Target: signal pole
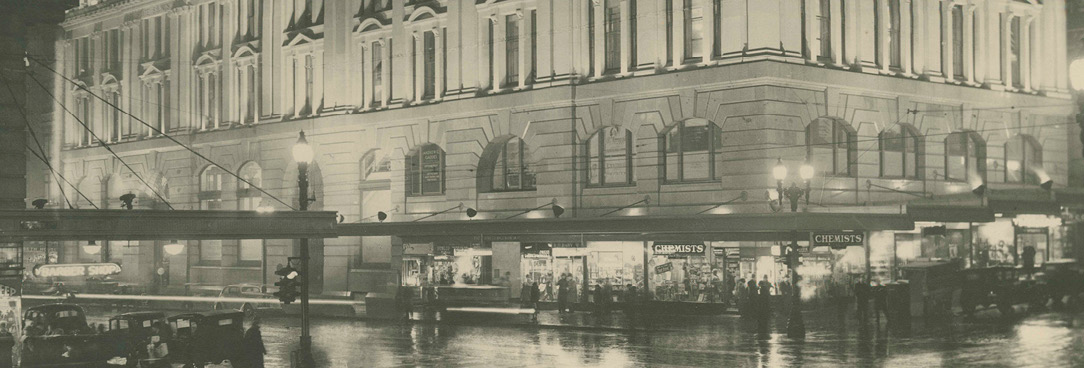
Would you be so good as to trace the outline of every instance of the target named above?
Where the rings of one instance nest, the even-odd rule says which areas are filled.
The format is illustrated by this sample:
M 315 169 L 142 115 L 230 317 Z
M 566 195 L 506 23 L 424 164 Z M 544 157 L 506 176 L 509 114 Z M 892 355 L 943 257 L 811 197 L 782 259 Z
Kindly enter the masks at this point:
M 304 368 L 314 368 L 315 364 L 311 350 L 311 342 L 309 312 L 309 288 L 310 284 L 309 265 L 309 246 L 307 237 L 299 239 L 300 247 L 299 251 L 301 259 L 299 270 L 301 278 L 301 332 L 299 354 L 300 366 Z M 313 152 L 306 139 L 303 130 L 293 148 L 293 153 L 295 160 L 298 164 L 299 211 L 307 211 L 309 203 L 312 199 L 308 196 L 308 165 L 313 157 Z

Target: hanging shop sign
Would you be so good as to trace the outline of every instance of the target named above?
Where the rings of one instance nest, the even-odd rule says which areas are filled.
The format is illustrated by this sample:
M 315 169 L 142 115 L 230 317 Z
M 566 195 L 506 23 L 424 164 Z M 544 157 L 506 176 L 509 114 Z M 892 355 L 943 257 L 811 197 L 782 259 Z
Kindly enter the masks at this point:
M 828 246 L 834 249 L 844 249 L 849 246 L 860 246 L 864 244 L 865 236 L 863 233 L 851 232 L 814 232 L 812 235 L 812 246 Z
M 674 257 L 704 256 L 705 252 L 705 245 L 701 243 L 695 244 L 684 244 L 662 243 L 656 243 L 652 245 L 653 255 L 662 255 Z
M 117 274 L 121 272 L 121 266 L 115 263 L 94 263 L 92 264 L 59 264 L 39 265 L 33 268 L 34 275 L 38 277 L 97 277 Z
M 669 263 L 662 264 L 655 267 L 655 270 L 656 274 L 660 274 L 672 271 L 673 267 L 673 264 L 668 262 Z
M 521 254 L 527 254 L 550 255 L 552 248 L 550 244 L 546 243 L 521 243 Z

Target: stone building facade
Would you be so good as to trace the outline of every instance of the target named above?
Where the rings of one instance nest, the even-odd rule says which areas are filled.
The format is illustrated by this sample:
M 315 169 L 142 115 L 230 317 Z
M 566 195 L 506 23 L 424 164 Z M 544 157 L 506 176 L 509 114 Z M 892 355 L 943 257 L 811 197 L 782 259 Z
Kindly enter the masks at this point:
M 917 197 L 957 195 L 984 184 L 992 188 L 1035 188 L 1051 179 L 1055 188 L 1068 184 L 1070 134 L 1065 0 L 793 0 L 771 1 L 697 0 L 112 0 L 69 10 L 55 66 L 87 90 L 57 79 L 55 86 L 73 115 L 54 108 L 56 164 L 97 207 L 119 208 L 121 194 L 136 193 L 139 208 L 166 208 L 159 194 L 177 209 L 288 209 L 225 172 L 233 172 L 295 206 L 297 169 L 289 150 L 302 129 L 317 153 L 311 174 L 316 201 L 310 208 L 339 211 L 347 222 L 377 222 L 378 211 L 388 214 L 387 222 L 468 220 L 464 207 L 479 211 L 472 221 L 504 218 L 555 202 L 565 209 L 564 218 L 593 218 L 647 198 L 644 203 L 609 216 L 739 215 L 772 213 L 776 184 L 771 171 L 779 160 L 793 170 L 806 161 L 815 166 L 807 212 L 888 212 Z M 168 263 L 167 285 L 268 282 L 274 269 L 297 250 L 293 240 L 189 242 L 181 255 L 164 255 L 161 242 L 109 243 L 96 255 L 76 243 L 65 245 L 62 260 L 114 260 L 124 265 L 123 279 L 146 280 L 160 264 Z M 316 256 L 323 292 L 372 291 L 398 279 L 404 241 L 395 237 L 345 236 L 318 243 Z M 201 160 L 162 135 L 168 135 L 216 162 Z M 101 147 L 107 141 L 136 174 Z M 541 211 L 527 211 L 524 217 L 553 217 Z

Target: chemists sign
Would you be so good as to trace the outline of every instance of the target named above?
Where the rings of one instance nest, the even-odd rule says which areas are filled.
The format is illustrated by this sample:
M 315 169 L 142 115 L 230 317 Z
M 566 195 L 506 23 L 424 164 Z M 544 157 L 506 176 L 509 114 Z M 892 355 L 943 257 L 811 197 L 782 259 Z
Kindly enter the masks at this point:
M 812 246 L 829 246 L 834 249 L 844 249 L 850 246 L 860 246 L 864 244 L 865 236 L 863 233 L 851 232 L 814 232 L 812 235 Z
M 706 247 L 701 243 L 684 244 L 664 243 L 656 243 L 652 245 L 653 255 L 661 255 L 675 257 L 704 256 Z

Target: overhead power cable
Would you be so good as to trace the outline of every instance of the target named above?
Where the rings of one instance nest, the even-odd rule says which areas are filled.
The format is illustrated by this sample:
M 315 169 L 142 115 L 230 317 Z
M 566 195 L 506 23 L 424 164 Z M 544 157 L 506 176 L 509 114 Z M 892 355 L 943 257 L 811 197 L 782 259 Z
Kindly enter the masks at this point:
M 81 84 L 64 75 L 45 63 L 33 57 L 27 56 L 27 59 L 35 62 L 58 76 L 68 82 L 109 106 L 139 122 L 159 135 L 164 137 L 198 157 L 215 166 L 222 167 L 214 161 L 190 147 L 184 144 L 153 125 L 148 123 L 131 113 L 122 109 L 117 105 L 94 93 Z M 223 170 L 223 171 L 287 207 L 292 210 L 297 210 L 293 206 L 241 176 L 229 170 Z
M 74 208 L 72 204 L 59 181 L 63 178 L 52 166 L 47 157 L 48 157 L 39 140 L 36 133 L 30 123 L 29 118 L 22 105 L 16 103 L 17 108 L 28 130 L 40 153 L 34 152 L 32 148 L 28 146 L 27 150 L 44 163 L 49 170 L 58 181 L 58 187 L 62 197 L 70 209 Z M 15 96 L 14 91 L 11 87 L 6 78 L 0 77 L 0 81 L 2 81 L 9 94 L 14 100 Z M 96 208 L 97 206 L 73 186 L 79 194 Z M 71 185 L 65 178 L 63 181 Z
M 155 195 L 160 200 L 171 210 L 176 209 L 160 193 L 126 162 L 123 158 L 118 155 L 106 141 L 102 139 L 81 119 L 73 112 L 61 101 L 43 84 L 31 73 L 27 73 L 29 77 L 70 115 L 97 141 L 112 155 L 120 161 L 122 165 L 126 168 Z

